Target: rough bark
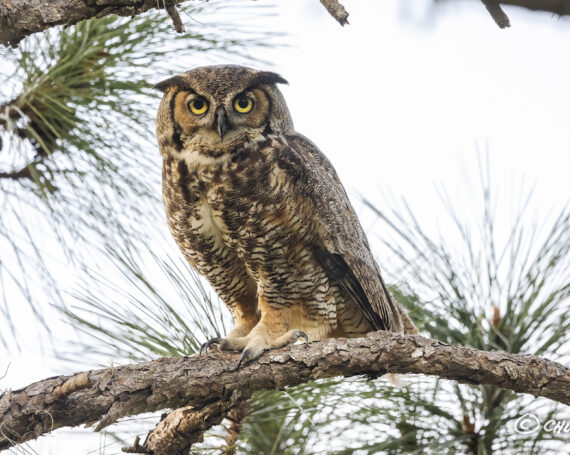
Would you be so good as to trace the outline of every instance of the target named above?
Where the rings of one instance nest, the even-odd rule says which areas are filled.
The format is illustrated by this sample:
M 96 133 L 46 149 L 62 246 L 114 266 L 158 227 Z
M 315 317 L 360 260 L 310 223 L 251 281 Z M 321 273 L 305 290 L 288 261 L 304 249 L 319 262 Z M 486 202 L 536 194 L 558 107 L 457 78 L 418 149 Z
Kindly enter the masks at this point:
M 341 4 L 336 0 L 320 0 L 321 4 L 325 7 L 329 14 L 337 20 L 341 26 L 348 24 L 348 18 L 349 14 L 345 9 L 342 4 Z
M 250 401 L 245 401 L 231 410 L 226 417 L 229 423 L 228 433 L 226 439 L 226 450 L 224 451 L 224 455 L 236 455 L 236 445 L 238 441 L 245 418 L 251 413 Z
M 184 32 L 184 26 L 176 9 L 177 5 L 189 0 L 53 0 L 49 1 L 39 0 L 4 0 L 0 5 L 0 44 L 7 45 L 15 45 L 25 37 L 33 33 L 39 32 L 57 25 L 72 25 L 82 20 L 110 15 L 114 15 L 131 17 L 145 12 L 151 9 L 165 9 L 172 19 L 174 27 L 177 32 Z M 348 14 L 337 0 L 321 0 L 331 15 L 343 25 L 347 22 Z
M 5 0 L 0 5 L 0 44 L 16 44 L 25 37 L 33 33 L 41 31 L 57 25 L 72 25 L 82 20 L 110 15 L 129 16 L 134 16 L 152 9 L 159 9 L 172 8 L 182 0 L 52 0 L 48 1 L 42 0 Z
M 42 31 L 57 25 L 72 25 L 82 20 L 115 14 L 121 16 L 133 16 L 147 11 L 151 9 L 165 9 L 172 18 L 176 31 L 183 31 L 184 27 L 174 6 L 190 0 L 54 0 L 49 1 L 39 0 L 4 0 L 0 5 L 0 44 L 7 45 L 15 45 L 22 39 L 30 34 Z M 500 5 L 512 5 L 532 10 L 549 12 L 561 16 L 570 15 L 570 0 L 507 0 L 503 1 L 486 0 L 482 1 L 488 9 L 492 16 L 501 27 L 508 26 L 508 17 L 501 11 Z M 347 23 L 348 14 L 342 5 L 336 0 L 320 0 L 330 14 L 342 25 Z
M 144 363 L 50 378 L 30 385 L 23 389 L 5 392 L 0 398 L 0 450 L 32 439 L 61 427 L 96 423 L 99 430 L 126 416 L 168 408 L 183 408 L 162 421 L 149 435 L 142 449 L 152 454 L 152 447 L 161 447 L 161 454 L 178 453 L 169 449 L 169 436 L 185 428 L 193 441 L 200 440 L 202 432 L 223 419 L 231 409 L 250 397 L 256 390 L 279 389 L 326 377 L 365 375 L 375 378 L 386 373 L 406 373 L 425 374 L 472 384 L 487 384 L 547 398 L 570 405 L 570 369 L 553 361 L 529 355 L 517 355 L 499 351 L 487 352 L 448 344 L 418 336 L 376 332 L 359 339 L 333 339 L 266 352 L 259 360 L 236 371 L 238 353 L 217 353 L 183 358 L 164 358 Z M 175 440 L 179 453 L 188 448 L 190 444 Z

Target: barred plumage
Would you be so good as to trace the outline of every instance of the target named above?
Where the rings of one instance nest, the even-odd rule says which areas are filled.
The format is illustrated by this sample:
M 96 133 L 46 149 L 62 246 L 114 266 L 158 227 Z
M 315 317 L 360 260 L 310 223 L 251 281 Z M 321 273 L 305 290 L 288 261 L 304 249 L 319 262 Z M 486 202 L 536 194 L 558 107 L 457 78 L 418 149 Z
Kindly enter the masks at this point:
M 157 87 L 164 92 L 157 119 L 158 142 L 163 159 L 163 194 L 169 226 L 176 241 L 191 264 L 207 278 L 234 316 L 236 327 L 224 340 L 216 340 L 222 349 L 243 350 L 242 360 L 248 361 L 260 355 L 263 350 L 284 345 L 305 334 L 312 340 L 333 336 L 358 336 L 373 330 L 412 331 L 416 329 L 401 307 L 391 298 L 373 258 L 365 235 L 336 173 L 327 158 L 307 139 L 296 132 L 284 100 L 275 84 L 286 82 L 278 74 L 229 65 L 198 68 L 160 83 Z

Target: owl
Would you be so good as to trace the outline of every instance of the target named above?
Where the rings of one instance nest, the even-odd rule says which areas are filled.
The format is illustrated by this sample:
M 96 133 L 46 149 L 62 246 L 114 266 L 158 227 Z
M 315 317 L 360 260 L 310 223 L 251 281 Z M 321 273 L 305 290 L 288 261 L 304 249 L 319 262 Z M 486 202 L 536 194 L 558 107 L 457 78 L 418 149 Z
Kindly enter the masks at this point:
M 157 118 L 157 139 L 163 162 L 162 175 L 164 204 L 171 233 L 189 263 L 207 279 L 234 317 L 235 327 L 225 338 L 213 338 L 202 347 L 216 344 L 221 350 L 241 351 L 238 367 L 258 357 L 266 350 L 282 347 L 303 338 L 308 341 L 334 337 L 357 337 L 374 330 L 415 333 L 415 327 L 402 307 L 391 297 L 372 254 L 365 234 L 331 163 L 311 141 L 295 131 L 289 110 L 277 85 L 288 83 L 276 73 L 232 65 L 199 67 L 159 83 L 155 88 L 163 92 Z

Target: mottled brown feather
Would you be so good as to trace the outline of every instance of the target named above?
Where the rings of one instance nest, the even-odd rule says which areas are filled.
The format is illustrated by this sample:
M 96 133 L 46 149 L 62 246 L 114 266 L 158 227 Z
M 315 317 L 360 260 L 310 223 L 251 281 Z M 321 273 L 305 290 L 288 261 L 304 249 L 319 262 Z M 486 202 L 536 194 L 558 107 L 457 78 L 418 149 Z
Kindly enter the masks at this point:
M 296 167 L 303 168 L 303 175 L 300 179 L 299 190 L 313 201 L 314 217 L 320 220 L 322 227 L 320 239 L 325 248 L 317 246 L 317 257 L 331 277 L 336 280 L 358 305 L 372 326 L 377 330 L 403 331 L 404 327 L 398 304 L 394 302 L 386 287 L 377 264 L 373 257 L 365 234 L 337 174 L 329 160 L 311 141 L 299 134 L 286 137 L 290 148 L 285 148 L 281 153 L 297 163 Z

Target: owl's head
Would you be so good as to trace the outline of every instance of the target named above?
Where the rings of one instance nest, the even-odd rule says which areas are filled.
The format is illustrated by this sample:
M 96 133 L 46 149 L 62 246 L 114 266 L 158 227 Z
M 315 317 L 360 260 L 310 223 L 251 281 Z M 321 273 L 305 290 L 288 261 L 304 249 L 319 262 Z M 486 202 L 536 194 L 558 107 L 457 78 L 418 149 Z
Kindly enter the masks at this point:
M 157 117 L 157 133 L 160 149 L 163 154 L 173 154 L 190 151 L 214 157 L 220 156 L 246 144 L 254 142 L 265 135 L 273 133 L 289 134 L 293 132 L 293 124 L 283 97 L 276 84 L 287 83 L 279 74 L 233 65 L 220 65 L 197 68 L 161 82 L 154 87 L 164 93 Z

